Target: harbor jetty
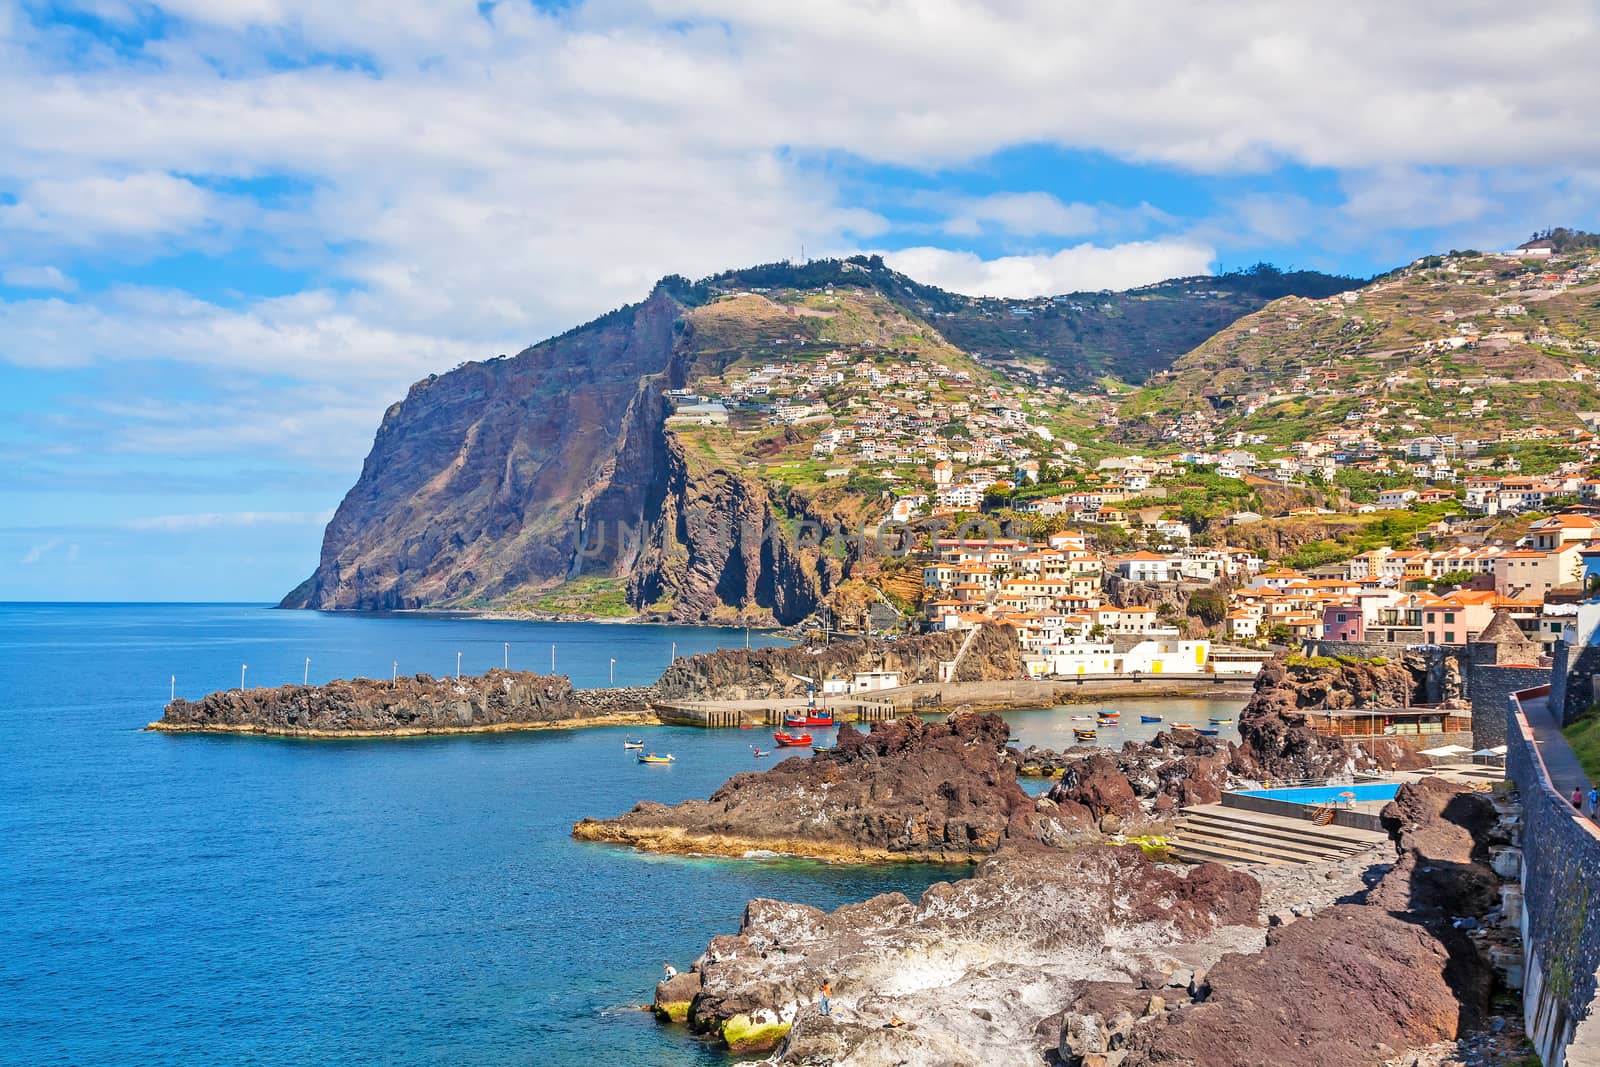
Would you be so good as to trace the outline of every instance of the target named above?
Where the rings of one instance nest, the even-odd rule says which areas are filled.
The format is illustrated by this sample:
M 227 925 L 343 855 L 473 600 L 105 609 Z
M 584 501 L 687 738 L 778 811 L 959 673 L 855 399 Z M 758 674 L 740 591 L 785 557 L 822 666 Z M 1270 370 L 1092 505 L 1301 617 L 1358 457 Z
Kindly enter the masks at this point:
M 162 719 L 149 725 L 151 730 L 309 737 L 388 737 L 653 723 L 660 721 L 650 709 L 651 690 L 644 688 L 575 689 L 567 676 L 493 669 L 483 675 L 438 678 L 425 674 L 381 680 L 357 678 L 321 684 L 214 691 L 197 702 L 178 698 L 167 705 Z

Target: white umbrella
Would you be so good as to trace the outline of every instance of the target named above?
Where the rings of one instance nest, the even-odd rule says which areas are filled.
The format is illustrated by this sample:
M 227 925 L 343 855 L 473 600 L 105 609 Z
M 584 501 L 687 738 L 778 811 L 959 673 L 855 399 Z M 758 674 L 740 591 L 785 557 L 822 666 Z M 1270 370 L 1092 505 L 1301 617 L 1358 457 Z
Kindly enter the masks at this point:
M 1507 747 L 1504 745 L 1473 751 L 1472 755 L 1476 757 L 1498 757 L 1507 755 Z
M 1434 748 L 1421 750 L 1420 755 L 1433 756 L 1445 757 L 1465 754 L 1472 751 L 1469 747 L 1455 744 L 1449 744 Z

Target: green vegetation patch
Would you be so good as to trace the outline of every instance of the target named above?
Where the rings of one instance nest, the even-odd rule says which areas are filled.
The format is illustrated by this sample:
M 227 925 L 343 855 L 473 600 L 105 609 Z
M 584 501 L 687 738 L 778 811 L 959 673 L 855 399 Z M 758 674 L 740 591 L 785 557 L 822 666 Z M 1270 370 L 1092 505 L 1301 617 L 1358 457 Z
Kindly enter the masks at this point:
M 635 613 L 627 602 L 624 579 L 617 577 L 590 575 L 576 578 L 536 598 L 532 604 L 537 610 L 552 613 L 580 613 L 603 617 L 628 617 Z
M 1600 781 L 1600 707 L 1595 707 L 1581 719 L 1564 728 L 1563 733 L 1586 773 L 1592 781 Z

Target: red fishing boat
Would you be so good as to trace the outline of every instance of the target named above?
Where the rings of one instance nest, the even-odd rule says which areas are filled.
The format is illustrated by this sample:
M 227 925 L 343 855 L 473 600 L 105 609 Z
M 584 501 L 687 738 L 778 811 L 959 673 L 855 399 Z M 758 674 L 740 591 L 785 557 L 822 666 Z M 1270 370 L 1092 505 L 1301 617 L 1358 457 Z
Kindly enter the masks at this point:
M 809 733 L 795 734 L 783 732 L 775 732 L 773 736 L 776 744 L 781 747 L 799 747 L 812 745 L 813 739 Z
M 784 722 L 785 727 L 832 727 L 835 723 L 832 711 L 824 709 L 811 709 L 804 713 L 785 713 Z

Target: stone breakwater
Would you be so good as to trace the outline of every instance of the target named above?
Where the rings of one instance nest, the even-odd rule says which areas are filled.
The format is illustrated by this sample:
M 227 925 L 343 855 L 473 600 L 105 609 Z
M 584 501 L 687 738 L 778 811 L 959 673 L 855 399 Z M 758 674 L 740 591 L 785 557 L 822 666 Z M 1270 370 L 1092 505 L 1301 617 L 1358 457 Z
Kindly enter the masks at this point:
M 149 728 L 169 732 L 218 732 L 313 737 L 402 736 L 444 733 L 489 732 L 588 725 L 658 722 L 649 708 L 652 690 L 640 687 L 576 690 L 566 676 L 493 669 L 484 675 L 440 678 L 422 674 L 390 680 L 355 678 L 314 686 L 288 686 L 214 692 L 197 701 L 179 699 L 166 706 L 163 717 Z
M 1018 783 L 1015 763 L 1005 748 L 1008 726 L 999 716 L 968 713 L 934 725 L 912 717 L 877 725 L 869 734 L 841 725 L 834 749 L 805 759 L 784 760 L 766 771 L 737 774 L 707 800 L 691 800 L 671 807 L 648 801 L 613 819 L 583 819 L 572 828 L 577 839 L 622 844 L 650 851 L 726 855 L 763 851 L 855 862 L 902 861 L 969 862 L 988 856 L 1010 842 L 1064 843 L 1089 830 L 1088 825 L 1059 818 L 1052 803 L 1027 796 Z
M 692 970 L 656 988 L 657 1011 L 742 1052 L 770 1051 L 772 1065 L 826 1064 L 856 1067 L 1066 1064 L 1070 1067 L 1153 1067 L 1171 1064 L 1265 1064 L 1325 1067 L 1376 1067 L 1407 1050 L 1455 1038 L 1484 1023 L 1495 977 L 1474 928 L 1495 923 L 1496 880 L 1484 857 L 1498 825 L 1489 799 L 1429 781 L 1405 788 L 1386 812 L 1394 844 L 1351 859 L 1350 873 L 1287 885 L 1278 869 L 1253 874 L 1204 864 L 1182 873 L 1154 864 L 1133 848 L 1092 847 L 1064 853 L 1025 844 L 986 859 L 970 879 L 934 885 L 917 901 L 892 893 L 830 912 L 768 900 L 751 901 L 738 932 L 713 939 Z M 819 1014 L 816 993 L 825 979 L 832 984 L 832 1015 Z

